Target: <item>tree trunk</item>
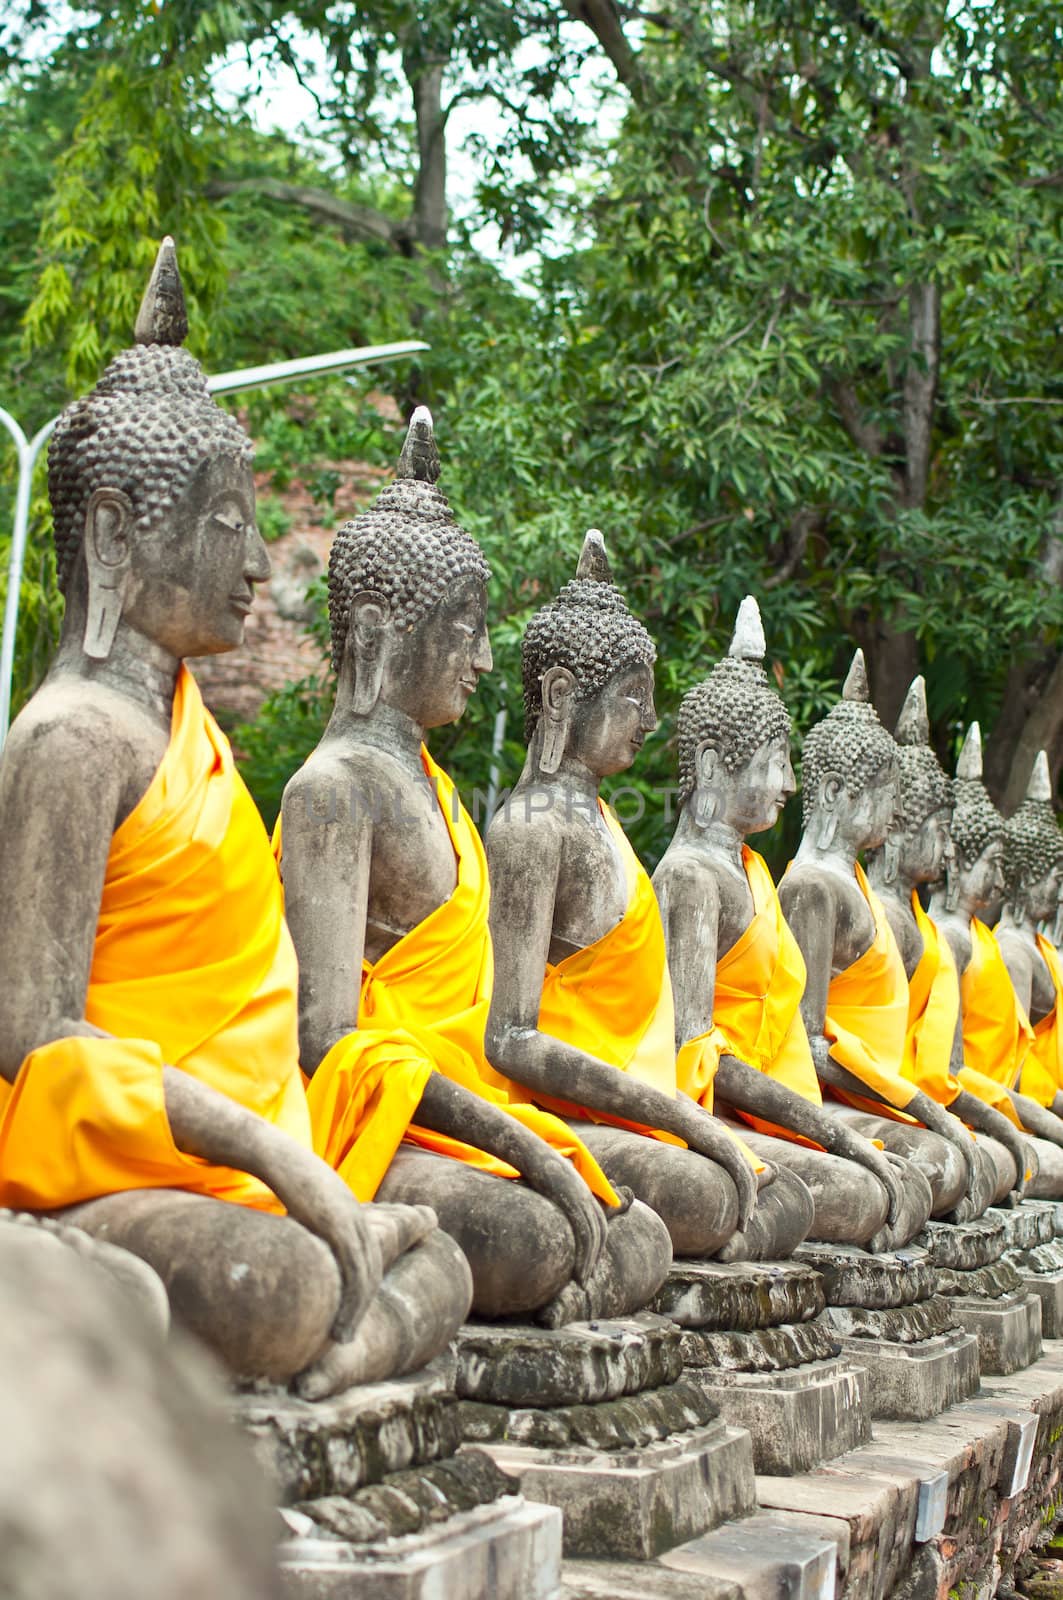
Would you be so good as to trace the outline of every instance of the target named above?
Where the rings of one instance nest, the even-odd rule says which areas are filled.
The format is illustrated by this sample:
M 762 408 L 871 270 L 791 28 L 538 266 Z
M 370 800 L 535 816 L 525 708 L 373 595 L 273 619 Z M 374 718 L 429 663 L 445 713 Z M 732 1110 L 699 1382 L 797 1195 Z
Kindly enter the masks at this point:
M 1012 669 L 1008 677 L 1003 704 L 986 747 L 985 760 L 985 781 L 990 793 L 1006 815 L 1010 815 L 1022 800 L 1038 750 L 1045 749 L 1055 785 L 1063 762 L 1063 655 L 1055 653 L 1047 659 Z
M 411 48 L 403 51 L 403 67 L 413 95 L 419 160 L 414 196 L 414 236 L 419 247 L 428 250 L 442 250 L 446 246 L 448 230 L 446 124 L 447 117 L 442 102 L 442 89 L 447 57 L 438 55 L 424 58 Z

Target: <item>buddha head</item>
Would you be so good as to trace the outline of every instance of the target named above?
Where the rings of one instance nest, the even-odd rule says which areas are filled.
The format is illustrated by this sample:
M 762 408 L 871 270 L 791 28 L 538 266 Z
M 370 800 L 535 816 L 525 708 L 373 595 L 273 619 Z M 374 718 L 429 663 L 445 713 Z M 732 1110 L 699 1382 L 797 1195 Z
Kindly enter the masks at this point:
M 954 911 L 962 899 L 972 914 L 991 913 L 999 903 L 1004 887 L 1005 823 L 982 783 L 982 749 L 979 723 L 973 722 L 968 731 L 957 764 L 950 829 L 951 851 L 947 873 L 946 908 Z
M 79 635 L 84 653 L 97 662 L 109 658 L 119 626 L 179 657 L 223 652 L 240 644 L 255 585 L 269 576 L 269 560 L 256 526 L 251 442 L 236 420 L 214 403 L 199 364 L 181 346 L 188 324 L 173 240 L 164 239 L 134 327 L 135 345 L 114 357 L 94 390 L 65 408 L 49 444 L 48 473 L 59 586 L 67 599 L 65 633 Z
M 356 715 L 369 715 L 380 702 L 393 707 L 427 730 L 459 719 L 481 675 L 493 666 L 486 624 L 488 567 L 477 543 L 456 521 L 442 492 L 436 486 L 441 468 L 429 410 L 419 406 L 412 416 L 393 482 L 379 493 L 372 505 L 339 528 L 330 551 L 328 586 L 333 664 Z
M 534 750 L 541 773 L 556 773 L 565 757 L 576 760 L 599 779 L 630 768 L 646 737 L 657 725 L 653 694 L 654 645 L 645 629 L 632 614 L 612 578 L 603 538 L 598 529 L 587 532 L 574 578 L 563 587 L 557 597 L 531 617 L 522 643 L 522 673 L 526 739 Z
M 931 746 L 924 679 L 921 675 L 912 680 L 895 729 L 899 781 L 896 813 L 876 863 L 887 885 L 901 876 L 907 886 L 939 881 L 950 847 L 949 828 L 952 810 L 952 786 Z
M 1005 827 L 1005 871 L 1007 900 L 1017 922 L 1027 916 L 1035 925 L 1055 918 L 1063 882 L 1063 843 L 1052 802 L 1052 786 L 1046 753 L 1042 750 L 1037 756 L 1024 799 Z
M 796 785 L 790 757 L 791 718 L 779 696 L 770 686 L 764 667 L 765 641 L 757 600 L 748 595 L 740 606 L 728 654 L 715 665 L 708 678 L 685 694 L 677 715 L 680 802 L 702 827 L 716 820 L 730 825 L 743 837 L 772 827 Z
M 896 744 L 879 719 L 871 703 L 863 653 L 856 650 L 838 703 L 805 737 L 802 764 L 802 801 L 805 830 L 814 845 L 823 850 L 839 845 L 854 853 L 881 847 L 889 833 L 897 803 L 898 772 Z

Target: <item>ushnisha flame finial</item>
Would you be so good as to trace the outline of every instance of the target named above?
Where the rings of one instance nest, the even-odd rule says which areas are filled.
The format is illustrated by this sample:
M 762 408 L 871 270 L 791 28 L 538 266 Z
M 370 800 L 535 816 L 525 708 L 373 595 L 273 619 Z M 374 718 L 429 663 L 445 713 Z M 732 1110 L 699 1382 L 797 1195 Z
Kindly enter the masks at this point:
M 845 701 L 861 703 L 870 703 L 870 694 L 863 650 L 858 648 L 855 653 L 843 685 L 841 698 Z
M 140 306 L 134 327 L 134 342 L 141 345 L 181 346 L 188 332 L 188 319 L 174 240 L 167 235 L 161 242 L 150 278 Z
M 586 532 L 575 574 L 578 579 L 596 582 L 613 583 L 612 572 L 602 532 L 595 527 Z
M 983 771 L 983 759 L 981 733 L 978 721 L 973 721 L 969 727 L 957 762 L 956 777 L 962 780 L 981 780 Z
M 396 468 L 395 480 L 414 480 L 434 485 L 440 476 L 441 464 L 435 439 L 432 415 L 428 407 L 422 405 L 415 409 L 410 419 L 406 436 Z
M 737 614 L 732 638 L 728 652 L 729 656 L 745 661 L 762 662 L 766 652 L 766 642 L 758 602 L 754 596 L 748 595 L 742 600 Z
M 908 690 L 896 725 L 894 737 L 900 746 L 929 746 L 929 721 L 927 707 L 925 678 L 918 674 L 913 680 Z
M 1025 796 L 1026 800 L 1051 802 L 1053 797 L 1051 776 L 1046 752 L 1042 749 L 1037 754 L 1028 784 Z

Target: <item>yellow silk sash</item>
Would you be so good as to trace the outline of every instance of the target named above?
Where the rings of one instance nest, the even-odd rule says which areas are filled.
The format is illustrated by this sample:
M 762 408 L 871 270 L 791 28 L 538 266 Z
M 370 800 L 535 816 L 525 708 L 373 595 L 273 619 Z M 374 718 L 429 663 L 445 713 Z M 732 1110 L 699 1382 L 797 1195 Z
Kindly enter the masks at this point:
M 1006 1089 L 1016 1088 L 1027 1052 L 1033 1039 L 1033 1032 L 1016 994 L 1005 962 L 993 932 L 977 918 L 971 918 L 971 956 L 961 979 L 961 996 L 963 1008 L 963 1040 L 965 1065 Z
M 125 1189 L 174 1187 L 276 1212 L 284 1209 L 265 1186 L 248 1175 L 210 1166 L 176 1151 L 164 1111 L 162 1064 L 181 1068 L 310 1145 L 310 1126 L 297 1059 L 296 966 L 265 831 L 251 798 L 234 768 L 229 744 L 203 705 L 193 676 L 182 666 L 177 682 L 169 746 L 144 797 L 114 833 L 105 874 L 85 1010 L 85 1019 L 112 1037 L 72 1037 L 45 1044 L 26 1058 L 12 1086 L 0 1081 L 0 1205 L 48 1210 Z
M 1053 1007 L 1033 1027 L 1033 1037 L 1021 1068 L 1020 1091 L 1048 1108 L 1063 1087 L 1063 967 L 1054 946 L 1042 934 L 1036 934 L 1036 943 L 1051 976 L 1054 993 Z
M 488 926 L 489 888 L 483 845 L 449 778 L 422 747 L 422 760 L 446 823 L 456 857 L 457 883 L 453 894 L 374 963 L 363 961 L 357 1030 L 338 1042 L 320 1064 L 306 1088 L 317 1151 L 337 1170 L 360 1199 L 372 1199 L 403 1139 L 499 1176 L 518 1177 L 511 1166 L 471 1146 L 413 1125 L 412 1120 L 432 1069 L 513 1116 L 572 1162 L 596 1195 L 612 1206 L 619 1201 L 594 1158 L 572 1131 L 555 1116 L 527 1103 L 527 1092 L 494 1070 L 484 1056 L 484 1036 L 493 983 L 493 955 Z
M 890 1116 L 907 1106 L 918 1089 L 901 1076 L 907 1028 L 909 1002 L 907 978 L 902 958 L 884 910 L 858 862 L 854 874 L 873 916 L 875 931 L 871 945 L 849 968 L 833 977 L 829 986 L 824 1032 L 831 1045 L 830 1056 L 888 1103 L 884 1106 L 837 1090 L 841 1098 L 875 1114 Z
M 960 1004 L 960 985 L 951 949 L 921 905 L 917 892 L 912 890 L 912 908 L 923 943 L 922 955 L 909 981 L 909 1003 L 902 1075 L 939 1104 L 949 1106 L 960 1092 L 960 1084 L 952 1077 L 949 1069 Z

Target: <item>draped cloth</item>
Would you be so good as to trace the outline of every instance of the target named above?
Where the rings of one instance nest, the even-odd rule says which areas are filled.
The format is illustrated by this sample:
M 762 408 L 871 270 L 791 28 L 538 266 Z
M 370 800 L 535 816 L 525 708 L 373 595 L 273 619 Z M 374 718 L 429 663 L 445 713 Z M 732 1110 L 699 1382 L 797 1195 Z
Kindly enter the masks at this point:
M 960 985 L 951 949 L 921 905 L 917 893 L 913 888 L 911 900 L 913 912 L 922 940 L 922 954 L 909 982 L 909 1000 L 906 1037 L 901 1071 L 903 1076 L 940 1105 L 949 1106 L 961 1091 L 961 1084 L 950 1074 L 950 1064 L 960 1007 Z
M 706 1087 L 711 1107 L 711 1086 L 726 1039 L 716 1027 L 684 1045 L 676 1059 L 674 1005 L 663 926 L 653 886 L 614 814 L 599 800 L 599 809 L 624 868 L 627 899 L 622 919 L 596 941 L 546 968 L 538 1021 L 540 1031 L 564 1041 L 674 1099 L 678 1089 L 704 1101 Z M 566 1101 L 544 1098 L 544 1103 L 565 1114 L 649 1134 L 663 1142 L 680 1145 L 684 1142 L 671 1134 Z M 736 1139 L 756 1171 L 764 1165 Z
M 805 961 L 783 914 L 774 882 L 762 857 L 746 845 L 742 846 L 742 861 L 753 902 L 754 915 L 738 939 L 718 960 L 715 973 L 713 1012 L 714 1029 L 722 1037 L 724 1050 L 817 1106 L 823 1101 L 800 1008 L 806 981 Z M 750 1113 L 735 1112 L 758 1131 L 805 1144 L 805 1139 Z M 704 1088 L 696 1078 L 689 1087 L 685 1081 L 680 1085 L 711 1110 L 712 1084 Z
M 168 748 L 143 798 L 113 834 L 105 872 L 84 1012 L 85 1020 L 110 1037 L 68 1037 L 43 1045 L 26 1057 L 12 1085 L 0 1080 L 0 1205 L 45 1211 L 128 1189 L 177 1188 L 279 1213 L 284 1208 L 258 1179 L 181 1154 L 174 1145 L 164 1107 L 163 1063 L 182 1069 L 309 1145 L 310 1123 L 298 1064 L 296 964 L 266 835 L 254 803 L 234 768 L 230 746 L 203 704 L 193 675 L 182 665 L 177 680 Z
M 860 958 L 830 980 L 823 1035 L 831 1042 L 830 1057 L 886 1101 L 885 1105 L 839 1090 L 833 1090 L 842 1100 L 871 1113 L 909 1122 L 910 1118 L 898 1115 L 917 1093 L 917 1086 L 902 1076 L 909 1012 L 908 983 L 904 963 L 884 910 L 858 862 L 855 866 L 856 880 L 872 914 L 874 929 L 873 941 Z
M 1037 947 L 1046 964 L 1053 984 L 1054 998 L 1052 1007 L 1033 1027 L 1033 1036 L 1021 1067 L 1020 1082 L 1021 1093 L 1031 1097 L 1047 1109 L 1063 1087 L 1063 965 L 1055 948 L 1042 934 L 1036 934 Z
M 993 932 L 977 918 L 970 919 L 971 954 L 960 981 L 963 1022 L 964 1067 L 959 1074 L 961 1085 L 1021 1128 L 1022 1124 L 1007 1091 L 1017 1086 L 1024 1060 L 1033 1036 Z
M 421 760 L 444 817 L 455 856 L 458 881 L 452 894 L 374 963 L 363 960 L 357 1029 L 336 1043 L 319 1065 L 307 1087 L 315 1150 L 336 1169 L 361 1200 L 373 1198 L 402 1140 L 460 1160 L 481 1171 L 510 1178 L 520 1176 L 511 1166 L 462 1142 L 417 1126 L 413 1119 L 432 1070 L 511 1115 L 571 1161 L 598 1197 L 611 1206 L 620 1203 L 604 1174 L 582 1142 L 558 1117 L 527 1103 L 526 1091 L 490 1067 L 484 1052 L 484 1037 L 493 984 L 493 953 L 488 926 L 489 886 L 483 845 L 450 780 L 422 746 Z

